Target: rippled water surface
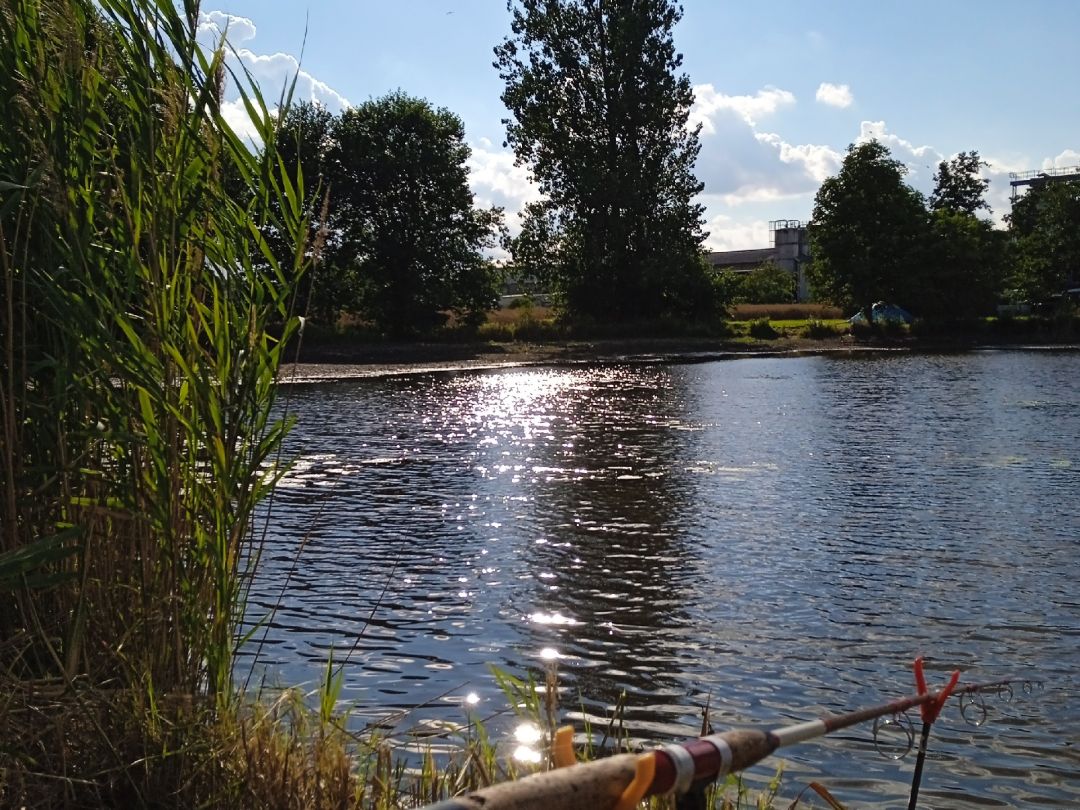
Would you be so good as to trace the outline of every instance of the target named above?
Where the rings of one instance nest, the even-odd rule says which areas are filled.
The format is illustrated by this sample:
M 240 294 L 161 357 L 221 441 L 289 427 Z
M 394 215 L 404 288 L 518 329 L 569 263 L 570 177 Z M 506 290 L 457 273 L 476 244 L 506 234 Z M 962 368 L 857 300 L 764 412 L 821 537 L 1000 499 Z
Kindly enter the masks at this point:
M 630 733 L 648 741 L 696 736 L 706 702 L 715 727 L 775 726 L 891 699 L 911 692 L 910 659 L 924 653 L 937 682 L 955 665 L 972 681 L 1015 675 L 1043 680 L 1041 693 L 988 702 L 988 723 L 973 728 L 950 706 L 934 728 L 922 794 L 925 807 L 1080 807 L 1080 678 L 1080 354 L 1049 352 L 983 352 L 958 355 L 743 359 L 693 364 L 583 366 L 419 374 L 289 388 L 288 398 L 300 421 L 289 443 L 297 463 L 276 494 L 252 616 L 278 605 L 258 660 L 279 683 L 317 682 L 333 645 L 336 662 L 348 657 L 342 698 L 354 704 L 357 724 L 383 719 L 397 734 L 438 720 L 464 721 L 466 694 L 478 695 L 477 717 L 505 707 L 488 668 L 541 672 L 543 647 L 558 650 L 564 712 L 603 718 L 625 690 Z M 896 763 L 875 752 L 869 725 L 783 751 L 786 795 L 815 778 L 850 806 L 905 807 L 914 756 Z M 424 704 L 399 721 L 386 715 Z M 775 759 L 750 773 L 771 775 Z

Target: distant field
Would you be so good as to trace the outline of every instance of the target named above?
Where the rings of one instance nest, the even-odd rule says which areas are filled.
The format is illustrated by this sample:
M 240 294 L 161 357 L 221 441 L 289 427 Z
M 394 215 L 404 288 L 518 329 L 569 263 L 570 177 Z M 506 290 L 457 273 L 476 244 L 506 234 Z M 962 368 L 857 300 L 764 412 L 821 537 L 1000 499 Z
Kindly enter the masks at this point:
M 495 309 L 489 312 L 487 317 L 488 323 L 503 325 L 516 324 L 526 318 L 538 321 L 544 321 L 553 317 L 554 313 L 553 308 L 542 306 L 532 306 L 530 307 L 508 308 Z
M 840 308 L 819 304 L 787 304 L 757 305 L 743 304 L 732 307 L 730 311 L 730 321 L 743 322 L 767 319 L 780 329 L 797 330 L 806 326 L 808 321 L 821 321 L 832 330 L 843 330 L 847 325 Z M 485 328 L 490 338 L 512 339 L 517 328 L 524 325 L 534 329 L 550 322 L 556 313 L 552 308 L 543 306 L 504 308 L 493 310 L 488 313 Z
M 731 308 L 731 319 L 736 320 L 753 320 L 763 318 L 786 321 L 803 321 L 812 319 L 825 320 L 835 320 L 844 318 L 844 312 L 837 307 L 820 304 L 740 304 Z M 488 322 L 505 325 L 518 323 L 524 317 L 538 321 L 543 321 L 553 317 L 554 312 L 550 307 L 535 306 L 529 307 L 496 309 L 488 313 Z

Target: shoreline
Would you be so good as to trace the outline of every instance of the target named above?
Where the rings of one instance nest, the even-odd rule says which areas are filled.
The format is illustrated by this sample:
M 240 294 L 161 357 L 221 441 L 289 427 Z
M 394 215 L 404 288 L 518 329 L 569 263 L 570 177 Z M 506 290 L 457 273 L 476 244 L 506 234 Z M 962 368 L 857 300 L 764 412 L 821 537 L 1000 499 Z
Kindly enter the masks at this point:
M 315 384 L 396 375 L 546 366 L 573 366 L 594 363 L 648 364 L 673 362 L 692 363 L 743 358 L 771 358 L 904 352 L 956 352 L 1006 350 L 1029 351 L 1080 351 L 1080 345 L 1073 343 L 1019 342 L 1002 341 L 987 343 L 966 339 L 923 339 L 908 337 L 891 340 L 864 341 L 845 335 L 822 339 L 783 337 L 772 340 L 735 341 L 723 338 L 632 338 L 585 340 L 545 343 L 515 342 L 468 343 L 328 344 L 301 347 L 297 361 L 282 364 L 278 383 L 293 384 Z

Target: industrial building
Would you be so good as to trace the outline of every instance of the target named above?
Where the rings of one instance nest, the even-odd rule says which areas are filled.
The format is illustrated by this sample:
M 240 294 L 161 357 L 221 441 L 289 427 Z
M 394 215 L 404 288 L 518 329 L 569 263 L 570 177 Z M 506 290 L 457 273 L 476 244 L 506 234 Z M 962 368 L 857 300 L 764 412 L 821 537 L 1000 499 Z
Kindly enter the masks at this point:
M 1012 190 L 1011 202 L 1015 203 L 1019 195 L 1019 187 L 1024 186 L 1037 186 L 1052 182 L 1064 182 L 1080 180 L 1080 166 L 1067 167 L 1009 173 L 1010 183 Z
M 738 272 L 750 272 L 766 263 L 771 262 L 792 273 L 796 278 L 796 301 L 801 303 L 809 300 L 810 292 L 805 270 L 811 260 L 808 239 L 808 224 L 798 220 L 785 219 L 769 221 L 769 248 L 710 252 L 706 258 L 715 269 L 728 269 Z

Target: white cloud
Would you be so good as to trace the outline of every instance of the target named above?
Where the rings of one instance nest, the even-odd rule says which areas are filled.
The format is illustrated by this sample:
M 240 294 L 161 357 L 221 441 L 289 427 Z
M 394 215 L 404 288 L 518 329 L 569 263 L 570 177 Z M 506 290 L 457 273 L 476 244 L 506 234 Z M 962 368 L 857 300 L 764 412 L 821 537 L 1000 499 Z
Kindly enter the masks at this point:
M 239 47 L 257 39 L 257 27 L 251 19 L 233 15 L 220 11 L 200 12 L 197 34 L 199 42 L 208 49 L 219 47 L 223 36 L 229 47 L 227 57 L 235 68 L 237 59 L 247 69 L 258 84 L 268 104 L 273 104 L 292 80 L 296 78 L 294 100 L 318 102 L 335 112 L 349 105 L 349 101 L 341 94 L 300 67 L 300 63 L 295 56 L 286 53 L 260 54 L 251 47 Z M 236 112 L 243 113 L 242 107 Z
M 221 108 L 222 115 L 226 122 L 241 139 L 246 141 L 250 144 L 261 144 L 261 139 L 257 129 L 248 113 L 246 108 L 240 98 L 232 101 L 227 100 L 222 103 Z
M 813 190 L 807 191 L 792 188 L 785 178 L 780 177 L 773 183 L 766 178 L 759 182 L 745 184 L 729 192 L 718 194 L 703 194 L 702 199 L 708 207 L 712 203 L 718 203 L 731 208 L 752 204 L 771 203 L 802 198 L 813 193 Z
M 819 183 L 839 166 L 840 154 L 829 147 L 810 144 L 792 145 L 775 133 L 759 131 L 757 121 L 795 102 L 794 94 L 776 87 L 766 87 L 751 95 L 725 95 L 710 84 L 695 86 L 696 100 L 690 117 L 702 124 L 702 149 L 697 164 L 697 175 L 706 185 L 704 197 L 706 204 L 732 207 L 747 204 L 786 201 L 814 194 Z
M 712 251 L 722 251 L 751 249 L 768 247 L 769 241 L 768 223 L 764 220 L 738 221 L 724 214 L 718 214 L 710 219 L 707 224 L 709 235 L 705 242 L 706 249 Z
M 772 114 L 782 107 L 794 104 L 796 100 L 791 92 L 770 86 L 760 90 L 754 96 L 744 95 L 730 96 L 717 92 L 712 83 L 694 86 L 695 100 L 690 112 L 688 124 L 692 127 L 700 123 L 705 134 L 713 134 L 716 130 L 715 116 L 725 112 L 733 114 L 752 128 L 760 118 Z
M 860 125 L 860 133 L 856 142 L 863 143 L 873 139 L 878 141 L 889 147 L 898 159 L 904 159 L 895 154 L 899 152 L 904 155 L 922 160 L 929 159 L 940 161 L 942 155 L 929 145 L 925 145 L 916 147 L 913 143 L 889 132 L 884 121 L 862 121 Z
M 861 121 L 860 133 L 855 142 L 861 144 L 875 139 L 889 148 L 893 157 L 906 165 L 909 171 L 907 182 L 917 185 L 924 181 L 928 181 L 936 170 L 938 163 L 943 159 L 943 155 L 930 145 L 916 146 L 911 142 L 889 132 L 884 121 Z
M 528 169 L 523 166 L 515 165 L 515 157 L 511 151 L 494 147 L 490 140 L 483 138 L 472 146 L 472 153 L 467 163 L 470 181 L 477 205 L 483 207 L 498 205 L 506 210 L 506 224 L 512 234 L 520 230 L 520 212 L 526 204 L 539 200 L 542 196 L 538 187 L 531 179 Z
M 840 152 L 826 145 L 805 144 L 793 145 L 786 142 L 779 135 L 772 133 L 755 133 L 755 137 L 759 142 L 768 144 L 778 150 L 780 159 L 784 163 L 800 165 L 813 180 L 819 183 L 838 172 L 843 156 Z
M 854 101 L 850 88 L 847 84 L 838 85 L 827 82 L 823 82 L 818 87 L 815 97 L 817 102 L 830 106 L 840 108 L 846 108 L 852 105 Z
M 331 87 L 300 68 L 300 63 L 293 55 L 279 52 L 265 55 L 257 54 L 248 49 L 238 49 L 237 55 L 250 72 L 262 90 L 268 102 L 275 100 L 279 97 L 285 87 L 296 77 L 294 99 L 298 101 L 313 101 L 322 104 L 334 113 L 350 105 L 346 98 Z
M 1080 165 L 1080 152 L 1072 149 L 1065 149 L 1058 155 L 1052 158 L 1045 159 L 1042 163 L 1042 169 L 1061 168 L 1065 168 Z
M 255 38 L 257 31 L 254 23 L 250 18 L 241 17 L 218 11 L 200 13 L 197 31 L 197 37 L 200 43 L 206 47 L 213 48 L 219 44 L 223 37 L 234 47 Z
M 1029 159 L 1024 156 L 1011 155 L 1013 156 L 982 156 L 982 159 L 989 164 L 989 168 L 984 168 L 982 172 L 983 176 L 995 175 L 996 174 L 1006 175 L 1011 172 L 1020 172 L 1031 168 L 1031 163 Z

